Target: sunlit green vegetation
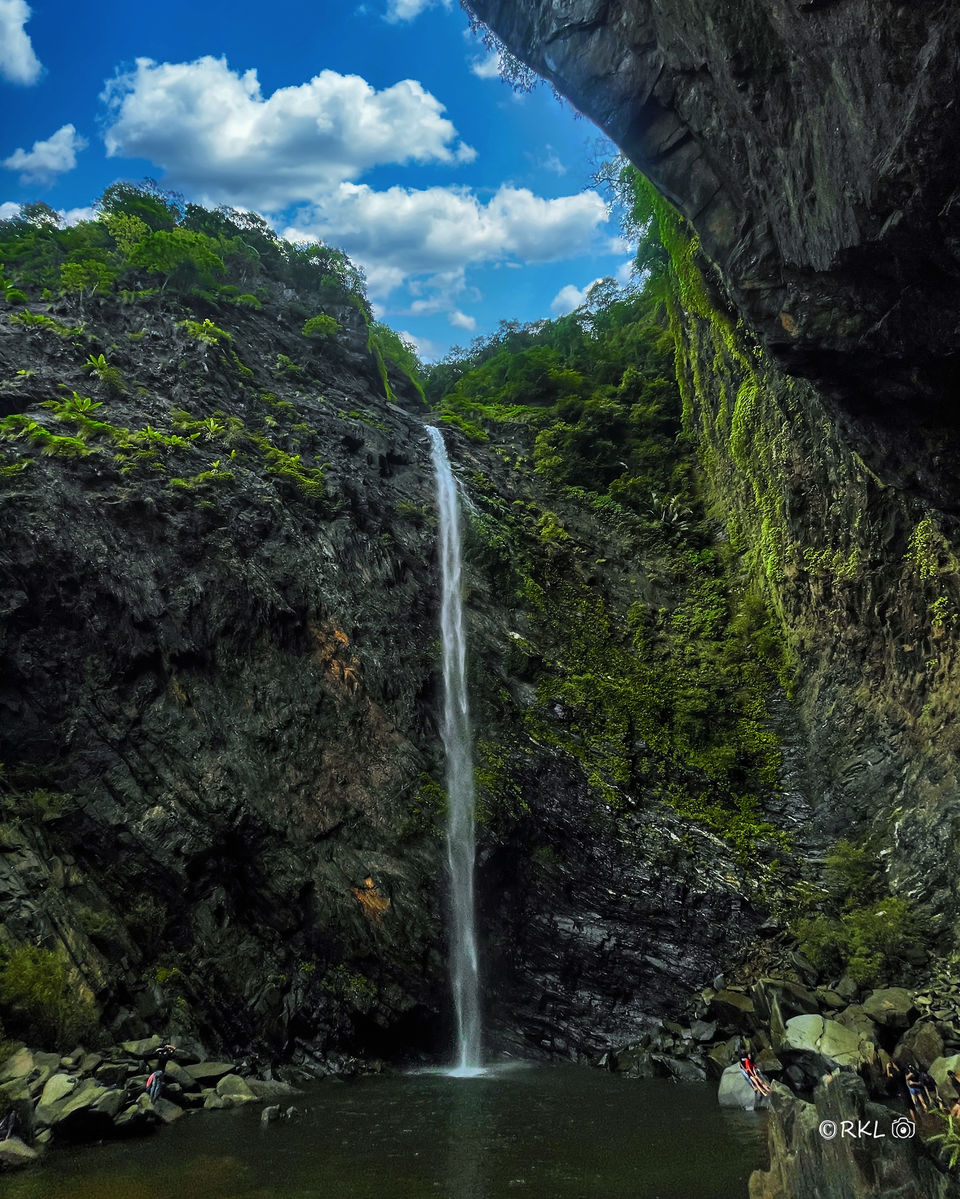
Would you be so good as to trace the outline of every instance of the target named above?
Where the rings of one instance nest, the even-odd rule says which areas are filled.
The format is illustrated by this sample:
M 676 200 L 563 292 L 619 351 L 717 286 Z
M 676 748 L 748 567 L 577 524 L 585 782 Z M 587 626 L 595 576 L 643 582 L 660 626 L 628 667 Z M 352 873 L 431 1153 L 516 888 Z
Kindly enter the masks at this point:
M 506 503 L 497 482 L 475 472 L 470 492 L 481 505 L 468 524 L 468 557 L 500 596 L 514 594 L 518 621 L 527 628 L 510 649 L 511 668 L 533 686 L 537 699 L 523 714 L 528 735 L 577 761 L 596 795 L 614 807 L 652 794 L 748 853 L 759 840 L 780 841 L 762 814 L 763 798 L 776 787 L 782 754 L 769 709 L 770 696 L 789 680 L 779 631 L 762 597 L 750 587 L 741 563 L 704 512 L 674 373 L 674 344 L 654 275 L 626 292 L 607 279 L 592 289 L 583 308 L 559 319 L 526 326 L 503 322 L 497 334 L 435 365 L 424 390 L 440 421 L 509 462 L 516 479 L 510 490 L 531 499 Z M 479 780 L 484 808 L 513 803 L 510 768 L 503 763 Z

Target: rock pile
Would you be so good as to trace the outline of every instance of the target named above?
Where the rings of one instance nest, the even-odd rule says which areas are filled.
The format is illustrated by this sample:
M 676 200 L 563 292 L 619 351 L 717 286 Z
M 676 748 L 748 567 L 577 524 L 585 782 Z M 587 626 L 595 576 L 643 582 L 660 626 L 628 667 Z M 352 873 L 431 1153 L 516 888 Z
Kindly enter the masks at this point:
M 284 1081 L 242 1077 L 234 1062 L 201 1060 L 200 1054 L 188 1047 L 178 1051 L 179 1060 L 167 1063 L 162 1096 L 153 1102 L 145 1089 L 148 1076 L 156 1066 L 155 1054 L 163 1042 L 156 1036 L 91 1053 L 81 1048 L 66 1056 L 20 1048 L 0 1065 L 0 1113 L 12 1110 L 16 1113 L 16 1135 L 0 1142 L 0 1165 L 9 1166 L 27 1165 L 37 1157 L 37 1151 L 54 1139 L 98 1139 L 140 1131 L 177 1120 L 190 1109 L 218 1110 L 267 1100 L 279 1110 L 279 1099 L 299 1093 L 295 1087 Z
M 835 988 L 809 987 L 795 979 L 763 977 L 750 986 L 728 985 L 721 976 L 702 995 L 686 1022 L 662 1021 L 636 1041 L 603 1055 L 596 1064 L 633 1077 L 663 1076 L 686 1080 L 734 1078 L 739 1060 L 748 1051 L 766 1077 L 784 1082 L 795 1091 L 810 1091 L 825 1074 L 842 1067 L 862 1072 L 878 1094 L 883 1093 L 885 1067 L 890 1060 L 919 1065 L 933 1073 L 945 1100 L 953 1094 L 945 1088 L 946 1072 L 960 1063 L 960 1032 L 955 1021 L 956 1006 L 897 987 L 877 989 L 862 995 L 848 978 L 841 980 Z M 730 1083 L 724 1088 L 734 1106 L 747 1106 L 739 1089 Z

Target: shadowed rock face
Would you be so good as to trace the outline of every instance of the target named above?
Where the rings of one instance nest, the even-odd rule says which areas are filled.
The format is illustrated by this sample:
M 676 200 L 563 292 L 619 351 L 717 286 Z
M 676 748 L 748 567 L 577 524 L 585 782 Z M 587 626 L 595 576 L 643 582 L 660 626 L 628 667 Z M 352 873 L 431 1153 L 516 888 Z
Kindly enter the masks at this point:
M 678 369 L 707 490 L 733 541 L 752 557 L 752 577 L 773 596 L 798 659 L 796 703 L 803 726 L 796 748 L 799 785 L 828 838 L 874 834 L 893 893 L 923 899 L 949 923 L 959 906 L 956 864 L 960 808 L 957 772 L 960 641 L 958 421 L 955 400 L 960 344 L 960 189 L 956 169 L 960 127 L 955 118 L 960 12 L 953 4 L 914 6 L 848 0 L 805 4 L 776 0 L 553 0 L 472 0 L 470 7 L 507 45 L 599 124 L 692 222 L 721 279 L 710 279 L 714 313 L 685 311 L 677 318 Z M 740 316 L 774 354 L 730 332 Z
M 955 99 L 960 81 L 960 11 L 952 4 L 917 5 L 849 0 L 798 3 L 793 0 L 553 0 L 471 0 L 470 7 L 509 47 L 590 116 L 693 222 L 708 256 L 719 268 L 735 303 L 789 370 L 837 390 L 847 404 L 869 412 L 909 398 L 911 416 L 948 414 L 943 388 L 958 378 L 960 282 L 960 191 L 955 166 L 960 149 Z

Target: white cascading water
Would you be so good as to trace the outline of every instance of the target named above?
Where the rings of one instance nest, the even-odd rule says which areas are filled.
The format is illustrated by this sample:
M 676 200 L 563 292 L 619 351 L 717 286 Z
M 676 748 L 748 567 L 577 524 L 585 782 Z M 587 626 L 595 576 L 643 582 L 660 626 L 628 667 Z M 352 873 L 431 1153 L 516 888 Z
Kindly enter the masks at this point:
M 457 1060 L 452 1073 L 466 1075 L 481 1072 L 481 1036 L 478 959 L 475 919 L 474 879 L 475 859 L 475 800 L 470 726 L 466 679 L 466 650 L 461 591 L 461 551 L 458 492 L 440 431 L 428 426 L 437 484 L 442 574 L 441 626 L 443 650 L 444 702 L 443 739 L 446 761 L 446 785 L 448 800 L 447 845 L 451 895 L 450 968 L 457 1029 Z

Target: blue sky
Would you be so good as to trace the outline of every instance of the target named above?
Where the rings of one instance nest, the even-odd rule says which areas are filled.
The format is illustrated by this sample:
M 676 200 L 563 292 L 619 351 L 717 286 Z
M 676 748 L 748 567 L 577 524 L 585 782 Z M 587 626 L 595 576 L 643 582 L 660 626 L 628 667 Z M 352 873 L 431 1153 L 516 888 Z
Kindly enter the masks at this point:
M 0 0 L 0 215 L 22 202 L 41 199 L 74 219 L 114 180 L 154 177 L 194 201 L 255 209 L 291 240 L 320 239 L 345 249 L 366 271 L 377 313 L 414 340 L 427 360 L 494 328 L 500 319 L 535 320 L 574 307 L 591 281 L 609 274 L 626 281 L 630 253 L 589 176 L 604 152 L 596 127 L 556 101 L 547 87 L 518 98 L 496 75 L 496 63 L 469 30 L 466 16 L 453 0 L 369 0 L 353 5 L 324 0 L 310 5 L 282 0 L 254 8 L 218 0 L 166 0 L 158 6 L 113 2 L 85 5 L 54 0 Z

